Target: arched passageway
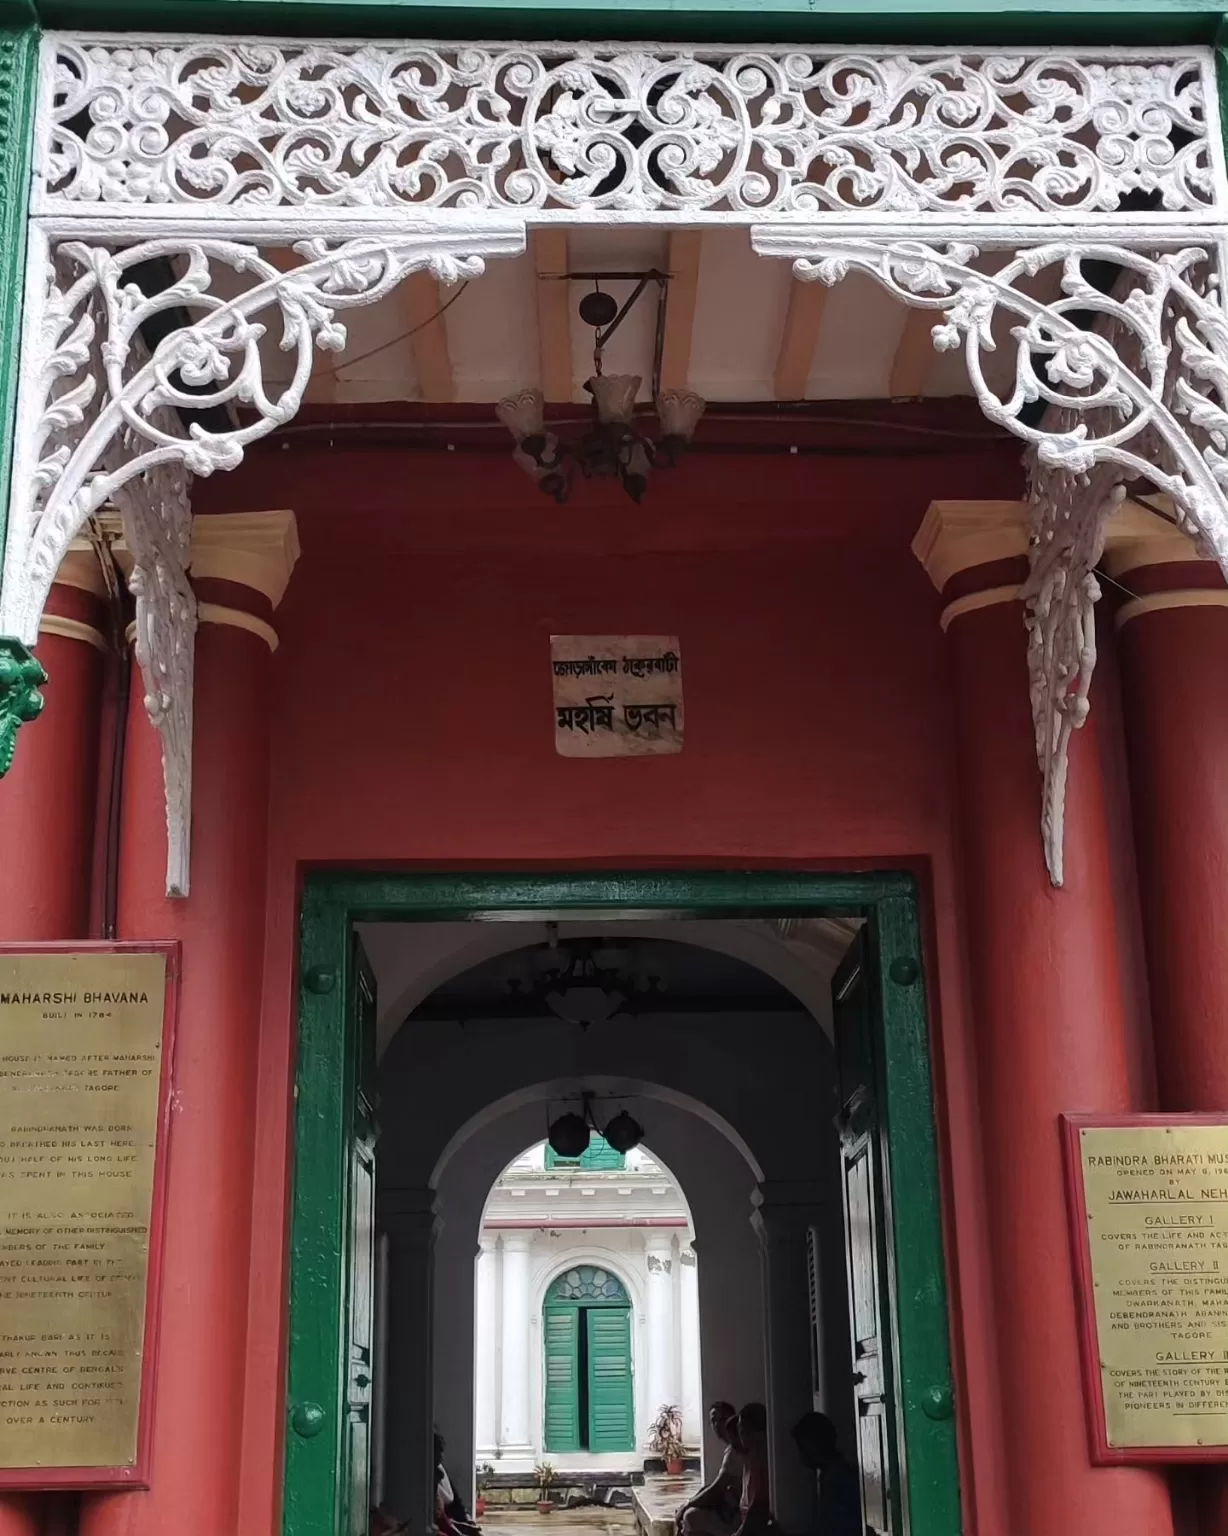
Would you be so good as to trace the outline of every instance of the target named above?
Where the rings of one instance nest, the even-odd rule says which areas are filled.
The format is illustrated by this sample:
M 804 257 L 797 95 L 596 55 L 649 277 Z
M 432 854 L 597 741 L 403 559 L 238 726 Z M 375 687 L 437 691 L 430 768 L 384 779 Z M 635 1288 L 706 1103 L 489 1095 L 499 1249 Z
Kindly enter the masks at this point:
M 421 1446 L 435 1422 L 446 1437 L 452 1477 L 465 1481 L 478 1460 L 519 1473 L 555 1449 L 547 1446 L 545 1306 L 559 1265 L 530 1263 L 523 1227 L 486 1232 L 482 1215 L 510 1164 L 543 1141 L 552 1116 L 594 1094 L 599 1119 L 615 1101 L 633 1112 L 687 1226 L 639 1229 L 630 1255 L 617 1253 L 597 1208 L 596 1175 L 573 1198 L 595 1212 L 543 1230 L 566 1234 L 570 1252 L 616 1276 L 625 1288 L 634 1378 L 635 1446 L 629 1453 L 584 1447 L 568 1455 L 621 1456 L 642 1467 L 647 1426 L 656 1409 L 677 1392 L 696 1455 L 703 1399 L 766 1400 L 773 1409 L 773 1469 L 777 1510 L 795 1525 L 813 1516 L 814 1483 L 793 1457 L 787 1431 L 798 1415 L 822 1399 L 837 1418 L 850 1399 L 834 1058 L 828 1031 L 781 984 L 742 961 L 675 940 L 618 938 L 597 952 L 600 964 L 622 976 L 628 996 L 609 1018 L 578 1023 L 550 1004 L 536 979 L 556 963 L 544 945 L 502 951 L 435 990 L 391 1036 L 381 1059 L 380 1223 L 385 1257 L 379 1492 L 393 1510 L 424 1510 L 432 1474 Z M 682 1393 L 682 1289 L 693 1284 L 698 1318 L 690 1348 L 702 1364 L 699 1385 Z M 524 1313 L 530 1328 L 475 1356 L 473 1343 L 483 1307 L 505 1322 Z M 667 1365 L 647 1349 L 655 1309 L 659 1341 L 666 1305 L 671 1310 Z

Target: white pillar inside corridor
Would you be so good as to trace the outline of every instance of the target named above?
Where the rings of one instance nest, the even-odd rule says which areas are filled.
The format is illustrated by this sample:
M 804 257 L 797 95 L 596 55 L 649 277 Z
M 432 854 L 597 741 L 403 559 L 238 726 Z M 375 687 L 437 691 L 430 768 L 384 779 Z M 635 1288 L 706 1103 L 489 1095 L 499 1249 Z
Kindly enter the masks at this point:
M 502 1269 L 501 1406 L 499 1430 L 499 1449 L 502 1456 L 531 1456 L 530 1421 L 530 1331 L 525 1325 L 529 1310 L 531 1232 L 506 1232 L 502 1238 Z
M 646 1246 L 646 1322 L 645 1335 L 647 1399 L 644 1405 L 645 1427 L 653 1421 L 662 1407 L 668 1404 L 680 1405 L 674 1271 L 675 1259 L 672 1232 L 649 1234 Z
M 809 1331 L 808 1232 L 811 1225 L 823 1227 L 825 1190 L 814 1184 L 762 1184 L 755 1219 L 763 1252 L 769 1429 L 769 1454 L 773 1510 L 784 1530 L 810 1530 L 817 1514 L 816 1479 L 803 1468 L 792 1441 L 791 1428 L 800 1416 L 814 1406 Z
M 703 1447 L 704 1431 L 701 1376 L 698 1278 L 694 1245 L 681 1248 L 679 1255 L 681 1400 L 683 1413 L 684 1441 L 688 1448 Z
M 498 1377 L 497 1252 L 494 1238 L 484 1235 L 480 1239 L 476 1265 L 475 1292 L 475 1335 L 478 1345 L 475 1358 L 475 1453 L 478 1461 L 491 1461 L 498 1452 L 500 1403 Z

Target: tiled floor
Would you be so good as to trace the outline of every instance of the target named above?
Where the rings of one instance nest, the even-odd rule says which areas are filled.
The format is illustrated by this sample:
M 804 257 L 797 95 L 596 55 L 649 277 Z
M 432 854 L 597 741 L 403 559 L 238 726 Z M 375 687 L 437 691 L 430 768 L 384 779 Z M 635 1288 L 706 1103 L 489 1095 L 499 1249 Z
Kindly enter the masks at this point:
M 635 1514 L 629 1509 L 621 1510 L 587 1507 L 570 1510 L 557 1509 L 549 1514 L 542 1514 L 533 1506 L 513 1510 L 487 1509 L 481 1520 L 483 1532 L 493 1536 L 575 1536 L 632 1536 L 636 1529 Z
M 511 1510 L 488 1508 L 482 1519 L 483 1531 L 489 1536 L 578 1536 L 633 1536 L 640 1528 L 649 1536 L 673 1536 L 676 1511 L 702 1484 L 698 1475 L 675 1477 L 649 1474 L 643 1486 L 633 1489 L 637 1509 L 614 1510 L 596 1507 L 585 1507 L 571 1510 L 557 1509 L 544 1515 L 531 1506 Z

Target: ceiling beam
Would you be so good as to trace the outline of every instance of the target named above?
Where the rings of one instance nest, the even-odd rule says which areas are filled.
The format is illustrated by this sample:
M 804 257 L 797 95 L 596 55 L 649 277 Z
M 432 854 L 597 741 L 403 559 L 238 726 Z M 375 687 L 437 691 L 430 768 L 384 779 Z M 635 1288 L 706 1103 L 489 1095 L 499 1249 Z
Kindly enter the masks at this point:
M 794 279 L 790 282 L 788 306 L 774 373 L 774 392 L 776 400 L 803 400 L 813 364 L 823 316 L 829 292 L 827 286 L 819 281 L 805 282 Z
M 537 278 L 537 302 L 541 388 L 545 401 L 552 403 L 572 403 L 574 395 L 574 381 L 571 336 L 571 286 L 565 279 L 568 269 L 568 233 L 561 229 L 539 229 L 532 232 L 530 239 Z
M 697 230 L 676 230 L 669 237 L 668 260 L 669 281 L 666 295 L 665 324 L 661 363 L 661 389 L 688 389 L 690 363 L 701 256 L 702 232 Z
M 455 399 L 455 388 L 445 320 L 442 311 L 455 290 L 444 291 L 441 284 L 429 271 L 420 270 L 408 275 L 398 290 L 404 326 L 409 332 L 419 390 L 423 401 L 431 403 L 452 403 Z
M 934 325 L 941 317 L 931 310 L 908 308 L 896 348 L 889 378 L 888 397 L 893 399 L 916 398 L 924 395 L 934 359 L 934 349 L 931 332 Z

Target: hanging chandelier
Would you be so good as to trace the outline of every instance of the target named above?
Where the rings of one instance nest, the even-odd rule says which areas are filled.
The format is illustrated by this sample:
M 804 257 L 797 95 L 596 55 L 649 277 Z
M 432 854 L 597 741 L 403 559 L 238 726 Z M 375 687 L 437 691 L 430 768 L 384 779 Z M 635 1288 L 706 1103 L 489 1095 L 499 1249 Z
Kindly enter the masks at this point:
M 618 479 L 632 501 L 641 502 L 653 468 L 675 466 L 691 439 L 706 406 L 702 397 L 689 390 L 654 388 L 660 434 L 655 438 L 638 429 L 634 413 L 642 381 L 641 376 L 603 373 L 603 349 L 650 281 L 657 280 L 662 297 L 659 307 L 657 361 L 653 386 L 659 386 L 659 365 L 667 276 L 656 271 L 640 275 L 639 285 L 621 309 L 614 298 L 597 287 L 580 301 L 579 316 L 595 330 L 594 372 L 584 385 L 592 399 L 592 421 L 570 440 L 548 429 L 544 419 L 544 397 L 539 389 L 526 389 L 499 401 L 495 412 L 515 440 L 514 460 L 533 478 L 541 491 L 561 505 L 569 499 L 577 468 L 585 479 Z

